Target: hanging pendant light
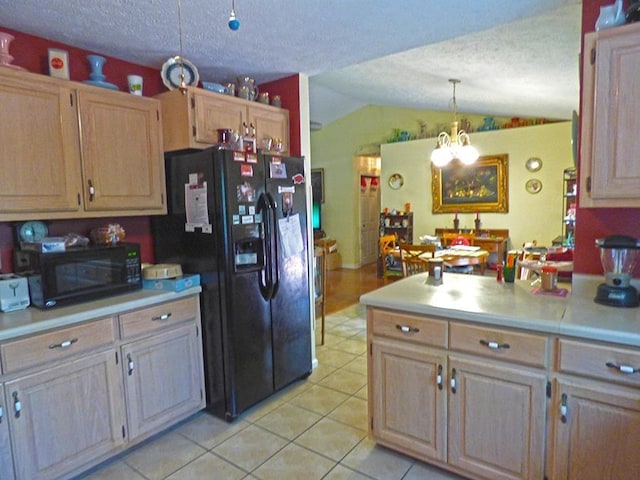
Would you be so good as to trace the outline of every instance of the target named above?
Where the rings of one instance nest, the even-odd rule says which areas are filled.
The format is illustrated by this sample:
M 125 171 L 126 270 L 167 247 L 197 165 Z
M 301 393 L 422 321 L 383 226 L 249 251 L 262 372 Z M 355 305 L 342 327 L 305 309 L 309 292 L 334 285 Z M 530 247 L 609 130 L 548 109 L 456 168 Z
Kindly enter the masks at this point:
M 455 93 L 456 85 L 461 80 L 455 79 L 448 79 L 453 87 L 453 105 L 454 117 L 451 126 L 451 135 L 444 131 L 438 134 L 436 146 L 431 154 L 431 161 L 437 167 L 443 167 L 456 158 L 465 165 L 473 164 L 479 158 L 479 153 L 471 144 L 468 134 L 463 130 L 458 131 L 457 108 Z
M 238 30 L 240 26 L 240 22 L 237 18 L 235 10 L 235 0 L 232 0 L 232 7 L 228 23 L 229 28 L 233 31 L 237 31 Z

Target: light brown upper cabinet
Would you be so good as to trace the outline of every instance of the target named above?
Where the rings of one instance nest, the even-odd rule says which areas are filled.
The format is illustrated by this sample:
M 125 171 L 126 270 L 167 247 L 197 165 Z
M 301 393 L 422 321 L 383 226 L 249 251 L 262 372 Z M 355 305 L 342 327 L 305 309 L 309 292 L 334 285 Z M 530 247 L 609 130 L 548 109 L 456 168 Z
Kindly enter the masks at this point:
M 583 95 L 581 113 L 582 120 L 580 158 L 580 182 L 579 203 L 581 207 L 640 207 L 640 162 L 636 161 L 640 149 L 640 136 L 638 132 L 638 108 L 640 104 L 640 84 L 637 80 L 640 76 L 640 23 L 603 30 L 585 35 L 583 59 Z
M 289 153 L 289 114 L 288 110 L 221 94 L 194 87 L 188 87 L 183 95 L 178 88 L 155 96 L 162 102 L 164 151 L 172 151 L 190 148 L 203 149 L 218 143 L 218 129 L 230 129 L 244 135 L 245 125 L 255 127 L 257 148 L 261 148 L 261 141 L 265 138 L 281 139 L 283 143 L 283 153 Z
M 160 214 L 166 213 L 162 132 L 159 101 L 155 100 L 11 69 L 0 69 L 0 162 L 0 221 L 65 218 Z

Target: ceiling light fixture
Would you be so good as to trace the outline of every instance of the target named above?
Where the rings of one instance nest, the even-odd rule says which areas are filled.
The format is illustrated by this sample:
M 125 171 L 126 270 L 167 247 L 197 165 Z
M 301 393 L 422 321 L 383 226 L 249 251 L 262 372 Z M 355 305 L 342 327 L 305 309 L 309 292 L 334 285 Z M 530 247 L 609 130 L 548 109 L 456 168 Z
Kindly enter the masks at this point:
M 238 30 L 240 26 L 240 22 L 237 18 L 235 10 L 235 0 L 232 0 L 232 7 L 228 23 L 229 28 L 233 31 L 237 31 Z
M 471 144 L 468 134 L 463 130 L 458 131 L 457 108 L 455 93 L 456 85 L 461 80 L 455 79 L 448 79 L 453 87 L 453 99 L 452 97 L 454 117 L 451 126 L 451 135 L 443 131 L 438 134 L 436 146 L 431 154 L 431 160 L 434 165 L 438 167 L 442 167 L 448 164 L 451 160 L 457 159 L 465 165 L 473 164 L 479 158 L 479 153 Z

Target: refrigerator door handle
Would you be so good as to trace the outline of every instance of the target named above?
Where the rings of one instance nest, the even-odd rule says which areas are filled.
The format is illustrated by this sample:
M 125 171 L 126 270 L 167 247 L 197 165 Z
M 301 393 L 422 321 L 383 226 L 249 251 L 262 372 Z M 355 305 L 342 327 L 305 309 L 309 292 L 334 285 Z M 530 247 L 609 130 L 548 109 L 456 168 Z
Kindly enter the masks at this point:
M 264 193 L 258 198 L 257 207 L 258 213 L 262 215 L 265 231 L 263 235 L 263 266 L 259 275 L 259 285 L 261 294 L 266 301 L 270 300 L 273 295 L 273 283 L 271 263 L 272 254 L 271 249 L 271 224 L 270 224 L 272 213 L 271 206 L 268 199 Z
M 279 249 L 277 231 L 278 233 L 277 224 L 277 204 L 270 193 L 268 191 L 266 195 L 268 199 L 271 211 L 272 225 L 270 239 L 271 245 L 269 250 L 273 255 L 272 257 L 273 261 L 270 261 L 270 266 L 272 270 L 271 275 L 271 279 L 273 287 L 271 298 L 275 297 L 278 291 L 279 285 Z

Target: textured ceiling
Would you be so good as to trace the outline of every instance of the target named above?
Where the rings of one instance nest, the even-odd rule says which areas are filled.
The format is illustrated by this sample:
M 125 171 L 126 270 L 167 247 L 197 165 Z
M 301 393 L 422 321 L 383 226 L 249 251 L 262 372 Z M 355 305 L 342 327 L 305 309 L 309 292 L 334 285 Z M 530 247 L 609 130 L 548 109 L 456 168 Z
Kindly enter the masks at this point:
M 569 119 L 578 106 L 578 70 L 581 0 L 293 0 L 235 0 L 235 7 L 242 26 L 235 32 L 227 28 L 231 0 L 0 0 L 0 26 L 47 38 L 120 59 L 160 69 L 167 58 L 179 53 L 178 1 L 181 2 L 183 54 L 197 66 L 202 80 L 231 81 L 240 75 L 251 75 L 260 83 L 300 72 L 310 76 L 311 120 L 325 124 L 367 103 L 439 110 L 450 110 L 451 88 L 447 81 L 448 77 L 463 80 L 456 92 L 459 111 L 498 115 L 538 116 Z

